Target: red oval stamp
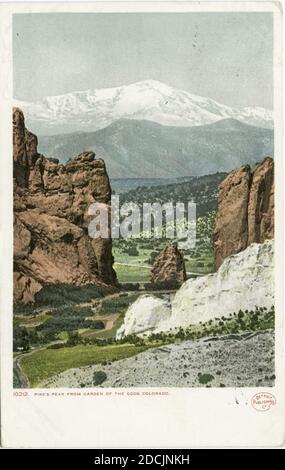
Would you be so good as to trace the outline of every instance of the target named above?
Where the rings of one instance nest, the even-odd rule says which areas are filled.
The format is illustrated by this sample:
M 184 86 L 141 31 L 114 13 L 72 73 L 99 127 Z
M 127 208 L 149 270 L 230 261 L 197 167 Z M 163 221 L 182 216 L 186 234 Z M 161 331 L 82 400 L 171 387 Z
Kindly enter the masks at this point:
M 254 409 L 258 411 L 269 411 L 271 407 L 276 405 L 276 400 L 275 396 L 271 393 L 267 392 L 259 392 L 254 395 L 251 400 L 251 403 Z

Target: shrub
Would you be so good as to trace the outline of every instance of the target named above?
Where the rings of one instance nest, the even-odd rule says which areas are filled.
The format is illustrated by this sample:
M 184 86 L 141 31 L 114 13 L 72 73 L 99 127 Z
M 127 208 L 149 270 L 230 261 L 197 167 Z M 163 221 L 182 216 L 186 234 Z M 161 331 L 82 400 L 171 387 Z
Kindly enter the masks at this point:
M 34 303 L 24 304 L 18 303 L 14 303 L 13 306 L 13 313 L 15 314 L 19 314 L 26 315 L 34 313 L 36 307 Z
M 41 324 L 36 327 L 36 331 L 41 333 L 45 341 L 49 341 L 55 339 L 57 334 L 62 331 L 73 331 L 81 328 L 104 329 L 104 321 L 98 320 L 86 319 L 86 317 L 94 315 L 90 307 L 79 307 L 71 305 L 70 306 L 60 307 L 51 312 L 52 316 L 47 320 Z
M 100 289 L 96 286 L 92 285 L 81 286 L 77 286 L 66 284 L 54 284 L 43 287 L 35 296 L 35 302 L 32 304 L 24 305 L 16 304 L 14 307 L 14 313 L 31 313 L 37 308 L 45 306 L 57 307 L 63 305 L 83 302 L 87 302 L 94 298 L 98 298 L 103 297 L 105 293 L 104 289 Z
M 180 286 L 178 282 L 176 281 L 162 281 L 164 282 L 154 283 L 150 282 L 144 284 L 144 289 L 152 291 L 153 290 L 177 290 Z
M 118 313 L 118 311 L 127 309 L 129 305 L 137 299 L 138 295 L 134 294 L 120 297 L 116 296 L 117 297 L 107 299 L 103 299 L 101 303 L 101 308 L 100 313 L 104 314 L 105 313 Z
M 138 291 L 140 288 L 140 284 L 138 283 L 125 283 L 123 284 L 119 284 L 118 286 L 120 290 L 127 291 Z
M 158 255 L 159 255 L 160 251 L 154 251 L 150 253 L 149 258 L 147 261 L 148 264 L 153 265 L 154 262 Z
M 40 333 L 42 333 L 42 341 L 45 343 L 55 340 L 57 338 L 57 334 L 58 332 L 52 328 L 48 328 L 44 331 Z M 37 329 L 39 327 L 36 327 L 36 331 Z
M 214 378 L 214 376 L 210 374 L 207 373 L 203 374 L 199 373 L 198 376 L 199 383 L 203 384 L 207 384 L 213 380 Z
M 198 266 L 196 267 L 204 267 L 204 262 L 198 261 L 196 265 Z
M 94 329 L 104 329 L 105 327 L 104 322 L 101 320 L 92 320 L 92 323 L 90 327 Z
M 22 327 L 17 325 L 15 325 L 13 331 L 13 351 L 17 351 L 19 347 L 20 348 L 21 348 L 25 351 L 29 350 L 30 346 L 30 339 L 28 331 L 26 327 Z
M 124 253 L 128 254 L 130 256 L 137 256 L 139 255 L 139 251 L 138 251 L 136 246 L 130 246 L 124 249 Z
M 97 386 L 103 383 L 107 378 L 107 374 L 103 371 L 95 371 L 93 375 L 93 385 L 96 386 Z
M 69 331 L 68 334 L 68 339 L 66 343 L 67 346 L 75 346 L 81 342 L 81 339 L 79 335 L 78 331 Z

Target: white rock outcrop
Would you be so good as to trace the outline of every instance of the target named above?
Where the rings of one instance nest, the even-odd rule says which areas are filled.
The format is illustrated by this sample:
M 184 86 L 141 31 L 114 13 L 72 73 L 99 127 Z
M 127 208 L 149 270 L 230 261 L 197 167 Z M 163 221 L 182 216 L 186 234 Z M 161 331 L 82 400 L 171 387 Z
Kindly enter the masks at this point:
M 136 300 L 128 309 L 126 313 L 123 325 L 117 330 L 116 338 L 119 339 L 126 335 L 133 334 L 151 333 L 161 322 L 169 320 L 171 312 L 171 307 L 168 301 L 149 295 L 143 295 Z
M 235 255 L 226 258 L 217 272 L 194 280 L 188 280 L 177 292 L 172 304 L 172 313 L 169 321 L 166 325 L 167 329 L 207 321 L 216 317 L 226 316 L 239 310 L 253 309 L 257 306 L 270 308 L 274 303 L 274 243 L 271 239 L 262 244 L 252 244 L 245 250 Z
M 187 280 L 177 292 L 174 298 L 170 309 L 165 301 L 149 296 L 143 296 L 130 306 L 125 317 L 124 323 L 118 332 L 120 336 L 133 333 L 147 333 L 165 331 L 198 323 L 221 317 L 240 310 L 253 309 L 257 306 L 270 308 L 274 303 L 274 240 L 268 240 L 261 244 L 253 243 L 245 250 L 235 255 L 227 257 L 217 272 L 199 278 Z

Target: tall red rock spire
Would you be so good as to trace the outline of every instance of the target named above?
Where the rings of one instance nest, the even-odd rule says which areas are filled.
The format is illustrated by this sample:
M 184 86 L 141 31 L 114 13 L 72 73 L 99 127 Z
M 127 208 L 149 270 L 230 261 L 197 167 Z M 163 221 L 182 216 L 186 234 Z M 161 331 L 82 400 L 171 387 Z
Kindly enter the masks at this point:
M 239 252 L 243 250 L 253 242 L 261 243 L 267 239 L 274 239 L 274 162 L 271 157 L 267 157 L 252 170 L 248 165 L 233 171 L 223 180 L 219 187 L 218 205 L 214 235 L 214 248 L 215 266 L 217 270 L 226 257 Z

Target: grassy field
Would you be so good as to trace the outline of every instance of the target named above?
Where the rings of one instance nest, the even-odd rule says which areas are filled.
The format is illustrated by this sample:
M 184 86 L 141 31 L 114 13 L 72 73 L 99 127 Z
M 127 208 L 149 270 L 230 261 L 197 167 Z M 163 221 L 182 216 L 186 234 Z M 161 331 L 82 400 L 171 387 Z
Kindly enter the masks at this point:
M 115 263 L 114 268 L 117 274 L 117 276 L 119 283 L 140 283 L 149 282 L 150 278 L 150 274 L 151 266 L 149 268 L 138 266 L 139 267 L 134 266 L 126 265 Z
M 185 262 L 186 271 L 189 272 L 193 272 L 203 274 L 207 274 L 213 272 L 214 272 L 214 263 L 213 254 L 208 252 L 202 254 L 199 258 L 190 258 L 186 257 Z
M 78 345 L 74 347 L 69 347 L 56 350 L 46 349 L 30 354 L 23 358 L 21 365 L 23 371 L 28 378 L 32 387 L 38 386 L 42 382 L 52 376 L 71 368 L 81 367 L 89 365 L 123 359 L 137 354 L 147 349 L 149 346 L 136 346 L 129 344 L 124 344 L 120 345 L 99 346 L 95 345 Z
M 130 259 L 125 258 L 125 264 L 121 264 L 117 262 L 114 264 L 114 268 L 117 274 L 118 280 L 121 283 L 145 283 L 150 282 L 152 266 L 146 267 L 146 265 L 140 266 L 134 266 L 135 262 L 131 256 Z M 185 263 L 186 271 L 195 273 L 206 274 L 210 273 L 214 271 L 214 266 L 213 255 L 211 252 L 201 253 L 200 257 L 194 258 L 190 258 L 189 256 L 185 256 Z
M 37 326 L 40 325 L 45 322 L 51 317 L 49 314 L 45 313 L 39 313 L 41 314 L 33 315 L 17 315 L 14 320 L 16 324 L 27 327 L 28 328 L 32 328 Z

